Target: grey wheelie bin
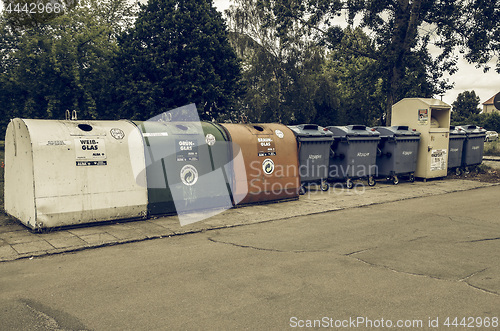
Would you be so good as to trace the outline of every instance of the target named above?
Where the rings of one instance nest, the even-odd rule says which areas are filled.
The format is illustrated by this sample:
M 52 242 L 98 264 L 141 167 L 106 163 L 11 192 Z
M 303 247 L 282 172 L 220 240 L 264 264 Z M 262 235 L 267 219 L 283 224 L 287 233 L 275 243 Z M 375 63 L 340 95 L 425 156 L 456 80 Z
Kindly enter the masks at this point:
M 378 127 L 374 128 L 380 133 L 380 141 L 378 147 L 379 149 L 376 162 L 378 173 L 377 177 L 386 178 L 391 181 L 396 186 L 399 182 L 399 178 L 406 175 L 411 183 L 415 180 L 414 173 L 416 169 L 418 150 L 418 146 L 420 139 L 420 133 L 414 129 L 411 129 L 407 126 L 392 126 L 390 127 Z
M 299 171 L 301 183 L 300 193 L 305 194 L 305 186 L 315 183 L 319 183 L 321 191 L 327 191 L 329 188 L 328 179 L 330 147 L 334 140 L 332 132 L 325 128 L 314 124 L 304 124 L 295 126 L 289 126 L 296 136 L 299 155 Z
M 486 130 L 480 127 L 473 125 L 466 125 L 460 127 L 466 132 L 466 138 L 464 142 L 464 146 L 462 156 L 462 166 L 467 174 L 472 167 L 478 165 L 482 163 L 483 154 L 484 150 L 484 141 L 486 134 Z
M 448 171 L 454 171 L 456 175 L 461 175 L 462 158 L 464 143 L 466 137 L 466 133 L 461 127 L 451 126 L 450 127 L 449 145 L 448 164 Z
M 369 187 L 376 184 L 374 177 L 377 173 L 376 161 L 377 147 L 380 140 L 379 133 L 374 129 L 368 128 L 363 125 L 350 125 L 346 126 L 330 126 L 326 128 L 333 133 L 334 141 L 331 147 L 329 173 L 328 179 L 332 181 L 345 181 L 346 187 L 353 188 L 353 179 L 363 178 L 367 178 Z

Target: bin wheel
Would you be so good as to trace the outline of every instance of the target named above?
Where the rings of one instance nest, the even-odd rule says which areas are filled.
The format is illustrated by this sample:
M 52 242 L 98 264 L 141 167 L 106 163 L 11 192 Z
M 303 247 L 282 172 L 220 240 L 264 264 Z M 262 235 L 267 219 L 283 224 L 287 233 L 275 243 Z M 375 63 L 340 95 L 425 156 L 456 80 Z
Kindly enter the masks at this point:
M 301 185 L 299 189 L 299 195 L 304 195 L 306 192 L 304 185 Z
M 395 175 L 391 178 L 391 182 L 392 180 L 393 185 L 397 185 L 399 184 L 399 180 L 397 176 Z
M 322 191 L 327 191 L 329 190 L 329 186 L 328 182 L 323 180 L 324 181 L 321 181 L 320 187 Z
M 368 185 L 371 186 L 375 186 L 376 184 L 376 182 L 373 176 L 369 176 L 368 179 Z
M 409 175 L 409 180 L 412 184 L 415 180 L 415 177 L 413 173 Z
M 456 176 L 460 176 L 462 174 L 462 170 L 458 167 L 456 168 L 455 169 L 455 174 Z
M 470 170 L 469 167 L 465 167 L 464 170 L 464 174 L 466 175 L 470 174 Z
M 352 180 L 349 178 L 347 178 L 345 184 L 348 189 L 352 189 L 354 185 L 353 184 Z

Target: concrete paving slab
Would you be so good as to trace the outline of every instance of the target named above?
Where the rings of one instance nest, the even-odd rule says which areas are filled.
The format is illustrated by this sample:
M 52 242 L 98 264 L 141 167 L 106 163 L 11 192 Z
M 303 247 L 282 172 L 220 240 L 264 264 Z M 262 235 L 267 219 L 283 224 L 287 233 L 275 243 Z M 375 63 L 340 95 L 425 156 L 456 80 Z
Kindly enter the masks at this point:
M 36 241 L 28 242 L 24 243 L 20 243 L 12 245 L 12 247 L 17 253 L 22 255 L 40 252 L 45 252 L 50 251 L 56 249 L 46 241 L 42 240 L 38 240 Z
M 142 240 L 148 238 L 144 233 L 137 229 L 132 227 L 125 224 L 117 224 L 115 225 L 108 225 L 103 227 L 103 231 L 105 231 L 114 237 L 122 241 L 127 240 Z
M 118 238 L 115 237 L 110 234 L 106 233 L 95 233 L 97 234 L 92 234 L 80 236 L 78 237 L 85 242 L 90 245 L 99 245 L 108 244 L 116 242 Z
M 75 236 L 69 236 L 71 237 L 66 237 L 50 239 L 46 239 L 47 242 L 51 245 L 57 249 L 80 247 L 86 245 L 87 243 L 83 240 Z
M 40 239 L 37 234 L 31 233 L 29 230 L 25 229 L 24 230 L 7 232 L 3 233 L 0 234 L 0 239 L 1 239 L 8 243 L 12 245 L 17 244 L 30 242 L 35 241 Z
M 1 256 L 3 260 L 13 260 L 19 257 L 19 253 L 13 249 L 11 245 L 4 245 L 0 246 L 0 256 Z

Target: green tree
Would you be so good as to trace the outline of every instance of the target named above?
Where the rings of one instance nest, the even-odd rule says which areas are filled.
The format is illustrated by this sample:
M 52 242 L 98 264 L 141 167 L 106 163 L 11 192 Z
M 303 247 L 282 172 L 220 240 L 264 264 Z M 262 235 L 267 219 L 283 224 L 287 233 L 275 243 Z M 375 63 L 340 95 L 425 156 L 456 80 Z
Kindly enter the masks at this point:
M 60 119 L 64 118 L 66 110 L 76 110 L 81 118 L 91 119 L 116 117 L 112 112 L 113 97 L 112 86 L 114 76 L 110 63 L 118 51 L 116 36 L 129 26 L 133 20 L 133 7 L 125 0 L 81 0 L 78 5 L 65 14 L 57 17 L 43 24 L 37 24 L 31 27 L 16 25 L 12 26 L 4 15 L 0 20 L 0 47 L 2 54 L 0 61 L 0 108 L 5 111 L 2 124 L 3 130 L 8 119 L 17 116 L 35 118 L 45 118 Z
M 384 101 L 382 74 L 377 62 L 372 59 L 364 57 L 359 57 L 346 50 L 351 43 L 356 43 L 360 51 L 370 46 L 370 40 L 366 34 L 359 28 L 352 30 L 349 26 L 343 30 L 341 44 L 346 46 L 332 50 L 329 54 L 327 65 L 329 76 L 336 87 L 338 93 L 340 105 L 337 117 L 337 121 L 335 125 L 362 124 L 373 126 L 379 124 L 383 117 L 384 111 Z
M 479 107 L 480 102 L 480 98 L 476 95 L 475 91 L 465 91 L 458 95 L 456 100 L 452 104 L 452 125 L 468 124 L 470 123 L 466 123 L 473 118 L 473 117 L 481 112 L 481 109 Z
M 119 93 L 122 95 L 120 113 L 122 117 L 145 119 L 176 107 L 191 103 L 196 103 L 201 118 L 206 120 L 219 119 L 233 110 L 233 104 L 239 93 L 240 66 L 236 54 L 228 42 L 226 27 L 221 15 L 213 6 L 211 0 L 190 1 L 186 0 L 150 0 L 147 4 L 142 6 L 134 27 L 122 35 L 119 39 L 121 49 L 120 55 L 115 64 L 121 75 Z
M 243 63 L 243 81 L 246 91 L 242 99 L 240 108 L 251 121 L 293 123 L 316 122 L 319 115 L 325 122 L 328 117 L 322 115 L 330 110 L 336 103 L 334 90 L 327 80 L 324 74 L 325 50 L 316 43 L 308 38 L 307 27 L 299 22 L 285 31 L 281 31 L 275 13 L 257 0 L 236 0 L 226 13 L 230 32 L 230 39 Z
M 261 5 L 270 8 L 279 20 L 279 31 L 285 31 L 298 22 L 310 27 L 313 36 L 333 49 L 343 45 L 341 43 L 343 31 L 338 24 L 340 15 L 346 14 L 348 26 L 363 28 L 371 37 L 370 48 L 359 49 L 357 43 L 350 43 L 345 50 L 357 56 L 376 60 L 383 75 L 383 85 L 386 96 L 386 121 L 390 122 L 392 104 L 411 93 L 410 85 L 405 83 L 416 71 L 422 76 L 418 79 L 428 84 L 423 90 L 427 93 L 421 97 L 430 97 L 452 87 L 442 78 L 445 72 L 452 74 L 456 71 L 457 51 L 463 54 L 468 61 L 488 69 L 488 61 L 495 58 L 497 68 L 500 72 L 500 33 L 499 29 L 500 9 L 496 0 L 447 1 L 435 0 L 397 0 L 390 2 L 379 0 L 358 1 L 354 0 L 259 0 Z M 443 51 L 434 59 L 428 51 L 432 45 Z

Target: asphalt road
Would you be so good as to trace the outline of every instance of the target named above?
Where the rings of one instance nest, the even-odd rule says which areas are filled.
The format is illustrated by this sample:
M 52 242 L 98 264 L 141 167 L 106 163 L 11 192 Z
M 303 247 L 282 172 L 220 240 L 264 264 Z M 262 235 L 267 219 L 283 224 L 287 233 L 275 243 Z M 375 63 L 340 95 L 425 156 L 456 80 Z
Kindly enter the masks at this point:
M 481 331 L 499 329 L 500 307 L 500 187 L 496 186 L 474 190 L 370 206 L 227 229 L 154 240 L 0 264 L 0 330 L 17 330 L 278 330 L 311 325 L 366 329 L 391 325 L 396 329 L 420 330 L 431 329 L 463 330 L 463 324 Z M 447 317 L 451 326 L 446 328 Z

